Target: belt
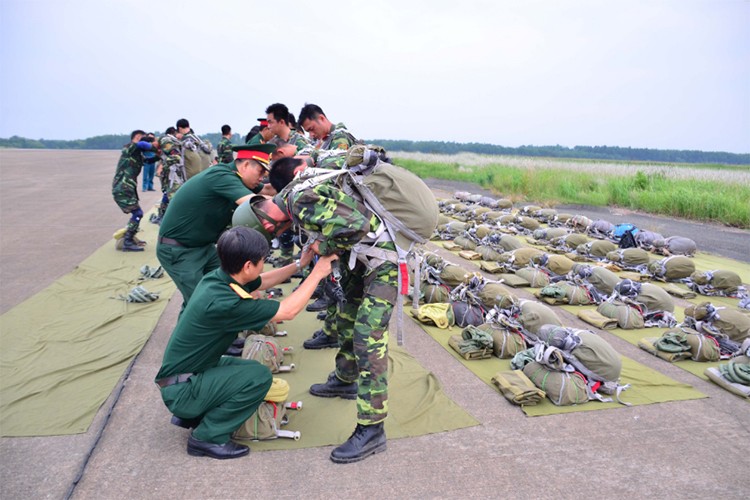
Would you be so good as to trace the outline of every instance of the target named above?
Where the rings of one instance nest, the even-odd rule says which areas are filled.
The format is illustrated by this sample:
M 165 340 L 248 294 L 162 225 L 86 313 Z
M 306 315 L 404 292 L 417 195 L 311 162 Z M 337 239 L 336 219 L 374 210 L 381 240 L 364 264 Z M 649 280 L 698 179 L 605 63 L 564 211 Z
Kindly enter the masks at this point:
M 186 246 L 182 244 L 176 240 L 166 237 L 159 237 L 158 242 L 160 243 L 181 247 Z
M 164 388 L 180 383 L 186 382 L 195 373 L 184 373 L 156 380 L 155 382 L 160 388 Z

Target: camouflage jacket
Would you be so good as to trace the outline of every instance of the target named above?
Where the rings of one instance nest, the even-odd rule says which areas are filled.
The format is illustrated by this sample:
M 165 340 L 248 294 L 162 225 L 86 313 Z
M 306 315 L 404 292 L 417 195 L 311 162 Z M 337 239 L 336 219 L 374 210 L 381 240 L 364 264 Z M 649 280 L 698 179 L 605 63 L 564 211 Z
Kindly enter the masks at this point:
M 298 154 L 303 155 L 310 155 L 316 167 L 321 168 L 338 169 L 342 168 L 345 162 L 346 152 L 350 147 L 357 143 L 357 139 L 348 131 L 342 122 L 332 126 L 331 130 L 328 136 L 313 146 L 311 145 L 300 151 L 298 147 Z
M 172 135 L 165 135 L 160 138 L 159 141 L 161 152 L 161 158 L 165 169 L 174 165 L 182 165 L 184 162 L 184 158 L 182 154 L 182 143 L 178 138 Z
M 137 178 L 141 171 L 143 166 L 143 150 L 151 150 L 151 145 L 143 142 L 131 143 L 123 147 L 120 158 L 117 165 L 115 175 L 113 181 L 113 187 L 124 182 L 132 182 Z M 148 144 L 148 149 L 143 145 Z
M 293 222 L 302 230 L 321 242 L 319 248 L 321 255 L 327 255 L 333 253 L 342 253 L 349 250 L 360 241 L 371 231 L 376 231 L 381 223 L 376 215 L 366 208 L 364 204 L 333 186 L 328 184 L 321 184 L 296 192 L 292 192 L 287 200 Z
M 232 149 L 233 144 L 232 144 L 231 140 L 224 137 L 220 141 L 217 146 L 217 150 L 218 162 L 223 164 L 227 164 L 231 163 L 234 159 Z
M 298 154 L 305 149 L 310 147 L 310 142 L 305 136 L 294 130 L 291 130 L 287 142 L 296 146 Z

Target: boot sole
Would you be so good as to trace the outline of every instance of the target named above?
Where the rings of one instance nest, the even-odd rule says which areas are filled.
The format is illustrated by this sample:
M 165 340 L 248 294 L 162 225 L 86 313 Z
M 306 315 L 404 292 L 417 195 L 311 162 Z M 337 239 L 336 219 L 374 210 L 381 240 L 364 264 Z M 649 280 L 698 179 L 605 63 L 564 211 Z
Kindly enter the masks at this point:
M 314 345 L 312 346 L 303 344 L 303 348 L 306 349 L 313 350 L 317 350 L 331 348 L 338 348 L 338 341 L 337 343 L 328 345 Z
M 340 464 L 354 463 L 363 460 L 368 457 L 375 454 L 386 451 L 387 447 L 387 442 L 385 442 L 380 445 L 366 452 L 359 456 L 350 458 L 338 458 L 331 455 L 330 458 L 332 462 Z
M 308 391 L 313 395 L 319 397 L 330 398 L 339 397 L 343 399 L 349 400 L 353 400 L 357 399 L 357 394 L 347 393 L 342 393 L 320 392 L 316 392 L 312 388 Z
M 198 457 L 207 457 L 220 460 L 239 458 L 246 456 L 250 453 L 248 449 L 247 453 L 237 454 L 239 455 L 220 456 L 208 453 L 201 450 L 194 449 L 188 448 L 187 451 L 188 455 Z

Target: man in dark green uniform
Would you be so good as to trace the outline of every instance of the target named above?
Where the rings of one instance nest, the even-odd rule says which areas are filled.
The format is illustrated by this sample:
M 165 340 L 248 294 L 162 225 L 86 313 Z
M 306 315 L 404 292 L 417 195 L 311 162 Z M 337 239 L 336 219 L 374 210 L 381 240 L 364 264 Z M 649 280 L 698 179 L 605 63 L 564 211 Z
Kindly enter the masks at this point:
M 198 174 L 185 183 L 172 198 L 161 222 L 157 246 L 157 256 L 160 263 L 173 280 L 183 296 L 183 310 L 198 283 L 205 274 L 220 266 L 215 244 L 219 236 L 230 224 L 235 208 L 264 188 L 260 180 L 266 173 L 270 155 L 275 149 L 275 145 L 256 145 L 252 146 L 236 146 L 232 149 L 237 152 L 237 159 L 228 165 L 219 164 Z
M 216 245 L 221 267 L 207 274 L 196 287 L 194 295 L 178 321 L 165 351 L 161 368 L 155 378 L 165 405 L 174 415 L 172 422 L 182 427 L 195 428 L 188 439 L 187 450 L 189 455 L 226 459 L 241 457 L 249 453 L 248 447 L 230 441 L 231 434 L 255 412 L 271 387 L 272 377 L 269 369 L 257 361 L 222 356 L 241 330 L 260 330 L 267 322 L 292 320 L 302 309 L 320 280 L 330 273 L 332 258 L 320 259 L 307 279 L 288 297 L 282 301 L 255 299 L 250 293 L 277 285 L 287 279 L 302 266 L 310 262 L 313 253 L 305 250 L 297 263 L 261 274 L 269 247 L 265 236 L 254 230 L 244 227 L 235 227 L 224 232 Z

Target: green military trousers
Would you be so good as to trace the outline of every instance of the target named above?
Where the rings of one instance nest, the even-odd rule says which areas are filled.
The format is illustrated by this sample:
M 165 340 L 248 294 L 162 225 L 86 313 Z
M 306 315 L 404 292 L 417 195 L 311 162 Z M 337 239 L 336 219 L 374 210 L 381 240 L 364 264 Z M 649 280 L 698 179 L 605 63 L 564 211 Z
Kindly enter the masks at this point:
M 341 381 L 358 383 L 357 406 L 357 421 L 363 425 L 372 425 L 384 421 L 388 413 L 388 326 L 397 296 L 397 284 L 398 270 L 396 265 L 387 261 L 374 269 L 368 269 L 359 261 L 353 270 L 348 270 L 342 265 L 342 282 L 347 299 L 345 306 L 337 315 L 336 329 L 338 332 L 339 350 L 336 356 L 336 375 Z
M 182 311 L 184 309 L 197 285 L 205 274 L 218 268 L 220 264 L 215 244 L 191 248 L 162 243 L 158 243 L 156 251 L 157 257 L 161 265 L 171 278 L 183 296 Z
M 256 361 L 224 356 L 216 367 L 194 375 L 185 382 L 169 386 L 161 389 L 162 399 L 169 410 L 178 417 L 188 419 L 202 417 L 201 424 L 193 430 L 193 437 L 199 440 L 219 444 L 228 442 L 232 433 L 242 425 L 257 409 L 270 389 L 272 382 L 272 376 L 269 369 Z

